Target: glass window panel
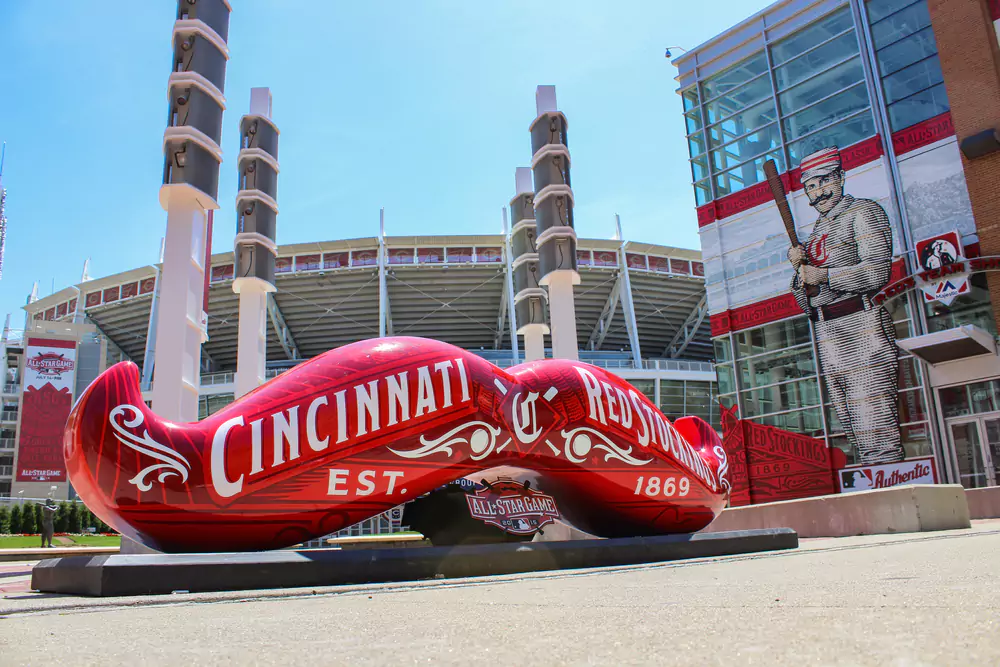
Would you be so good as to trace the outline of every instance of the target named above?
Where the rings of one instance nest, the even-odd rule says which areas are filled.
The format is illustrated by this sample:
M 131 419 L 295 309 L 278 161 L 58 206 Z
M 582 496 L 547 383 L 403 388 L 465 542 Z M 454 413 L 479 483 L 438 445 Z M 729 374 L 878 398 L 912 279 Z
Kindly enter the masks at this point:
M 685 403 L 685 392 L 684 381 L 678 380 L 660 380 L 660 400 L 659 407 L 662 412 L 672 421 L 680 417 L 686 416 Z
M 690 160 L 692 172 L 693 181 L 699 181 L 708 178 L 710 174 L 708 167 L 708 159 L 706 155 L 700 155 Z
M 697 87 L 692 87 L 682 92 L 683 107 L 686 112 L 697 107 L 699 102 L 698 98 Z
M 811 342 L 808 319 L 801 317 L 739 332 L 735 336 L 737 358 L 742 359 L 752 355 L 783 350 L 789 347 Z
M 874 122 L 871 111 L 863 113 L 856 117 L 826 128 L 806 138 L 789 144 L 791 167 L 797 167 L 803 158 L 818 150 L 831 146 L 847 147 L 875 134 Z
M 996 382 L 987 381 L 972 384 L 968 386 L 971 405 L 973 413 L 979 413 L 996 411 L 998 407 Z
M 736 391 L 735 380 L 733 364 L 716 365 L 716 370 L 719 388 L 719 393 L 724 394 L 732 393 Z
M 970 401 L 966 385 L 959 386 L 943 388 L 939 390 L 939 397 L 945 418 L 949 418 L 965 416 L 971 414 Z
M 931 28 L 927 28 L 919 32 L 876 52 L 881 74 L 886 76 L 937 53 L 937 49 Z
M 714 76 L 702 83 L 703 99 L 709 99 L 734 89 L 750 79 L 767 71 L 767 64 L 765 54 L 761 52 Z
M 755 422 L 815 437 L 823 437 L 822 420 L 818 407 L 798 411 L 763 417 L 753 419 Z
M 742 392 L 743 401 L 748 416 L 772 413 L 812 406 L 818 406 L 820 402 L 818 384 L 814 378 L 797 382 L 788 383 L 760 389 Z
M 779 94 L 779 99 L 782 115 L 787 116 L 804 107 L 814 103 L 826 97 L 839 90 L 843 90 L 851 85 L 864 82 L 864 71 L 859 57 L 843 63 L 791 89 Z
M 810 377 L 816 374 L 815 360 L 811 346 L 786 350 L 738 362 L 741 383 L 744 389 L 754 388 L 795 379 Z
M 968 324 L 975 325 L 995 335 L 997 331 L 990 298 L 986 282 L 986 275 L 981 273 L 972 275 L 970 281 L 971 289 L 969 295 L 959 296 L 950 306 L 946 306 L 940 302 L 925 302 L 924 306 L 927 314 L 928 331 L 932 333 Z
M 711 152 L 713 169 L 717 172 L 726 170 L 737 166 L 756 156 L 780 146 L 780 136 L 776 123 L 746 136 L 722 148 Z
M 688 137 L 689 149 L 689 154 L 692 156 L 696 156 L 706 152 L 705 142 L 703 133 L 699 132 Z
M 705 111 L 708 123 L 715 123 L 741 110 L 764 100 L 772 95 L 771 83 L 769 76 L 763 76 L 748 83 L 742 87 L 724 95 L 706 104 Z
M 748 162 L 741 166 L 718 175 L 715 178 L 716 191 L 719 196 L 723 196 L 741 190 L 746 187 L 765 180 L 763 165 L 766 160 L 771 159 L 775 160 L 779 172 L 785 171 L 783 156 L 779 153 L 772 153 Z
M 922 2 L 925 0 L 868 0 L 867 5 L 867 10 L 870 22 L 875 23 L 896 12 L 912 4 L 916 1 Z
M 923 390 L 919 388 L 906 391 L 900 392 L 899 397 L 899 423 L 905 423 L 923 421 L 928 418 L 923 395 Z
M 699 109 L 686 114 L 684 116 L 688 134 L 701 130 L 702 127 L 701 114 Z
M 809 53 L 804 56 L 775 69 L 776 87 L 780 90 L 786 89 L 813 76 L 839 62 L 859 53 L 859 48 L 855 31 L 851 32 L 839 37 Z
M 696 205 L 699 206 L 709 203 L 712 199 L 709 180 L 706 180 L 699 183 L 694 184 L 694 188 L 696 200 Z
M 922 385 L 921 378 L 919 374 L 916 360 L 912 356 L 898 360 L 898 388 L 902 390 L 907 388 L 918 387 Z
M 629 382 L 635 389 L 645 395 L 650 401 L 655 403 L 655 380 L 646 380 L 636 379 Z
M 889 105 L 888 109 L 891 127 L 895 131 L 906 128 L 948 111 L 950 107 L 944 84 L 940 84 L 927 90 Z
M 783 121 L 787 135 L 791 139 L 797 138 L 849 116 L 869 106 L 868 90 L 863 82 L 853 87 L 806 109 Z
M 859 463 L 859 454 L 855 448 L 851 446 L 846 436 L 840 435 L 841 436 L 831 437 L 829 440 L 831 447 L 835 447 L 842 450 L 847 458 L 847 465 L 855 465 Z
M 773 99 L 768 99 L 762 103 L 738 113 L 716 125 L 709 127 L 709 146 L 715 148 L 762 126 L 777 120 Z
M 930 16 L 926 2 L 921 1 L 914 4 L 872 24 L 871 31 L 874 46 L 877 50 L 896 42 L 931 25 Z
M 729 338 L 727 337 L 720 339 L 713 340 L 715 358 L 719 363 L 733 360 L 732 359 L 731 348 Z
M 943 82 L 943 77 L 938 56 L 934 56 L 914 64 L 882 79 L 887 104 L 891 104 L 896 101 Z
M 772 59 L 775 64 L 780 64 L 800 54 L 815 45 L 843 31 L 853 27 L 853 20 L 848 7 L 839 10 L 771 46 Z
M 901 439 L 906 458 L 929 456 L 933 454 L 930 436 L 930 430 L 928 422 L 900 427 Z

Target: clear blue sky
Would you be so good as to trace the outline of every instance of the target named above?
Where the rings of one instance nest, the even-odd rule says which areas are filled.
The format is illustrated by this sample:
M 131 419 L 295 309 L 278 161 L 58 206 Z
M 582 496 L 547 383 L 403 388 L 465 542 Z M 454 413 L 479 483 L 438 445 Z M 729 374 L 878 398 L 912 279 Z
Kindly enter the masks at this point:
M 376 235 L 379 208 L 385 206 L 387 234 L 499 233 L 501 209 L 513 194 L 513 168 L 530 164 L 528 125 L 534 117 L 534 86 L 553 83 L 568 119 L 578 234 L 610 239 L 615 212 L 621 214 L 626 238 L 688 248 L 699 248 L 675 70 L 663 56 L 666 45 L 695 46 L 769 4 L 763 0 L 713 0 L 712 4 L 677 0 L 605 2 L 596 0 L 475 2 L 467 0 L 374 1 L 233 0 L 220 190 L 213 246 L 215 253 L 232 249 L 239 117 L 247 111 L 250 87 L 267 85 L 273 91 L 275 120 L 281 130 L 278 243 Z M 71 0 L 19 2 L 0 2 L 0 139 L 7 141 L 8 238 L 0 295 L 0 317 L 11 311 L 14 327 L 23 325 L 22 305 L 36 279 L 42 296 L 79 281 L 84 258 L 91 257 L 91 275 L 97 278 L 155 261 L 166 218 L 158 203 L 174 0 L 138 0 L 105 6 Z

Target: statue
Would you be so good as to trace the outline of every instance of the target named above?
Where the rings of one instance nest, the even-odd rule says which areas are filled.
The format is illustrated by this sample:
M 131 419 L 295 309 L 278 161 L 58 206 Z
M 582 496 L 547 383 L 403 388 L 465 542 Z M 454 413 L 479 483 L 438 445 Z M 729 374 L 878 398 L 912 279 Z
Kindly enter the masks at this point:
M 525 534 L 557 518 L 590 534 L 611 537 L 693 532 L 707 526 L 726 505 L 730 487 L 726 456 L 715 430 L 695 416 L 669 422 L 649 399 L 620 378 L 600 368 L 571 360 L 541 360 L 504 370 L 461 348 L 430 339 L 399 337 L 363 341 L 329 351 L 286 372 L 199 423 L 173 424 L 152 413 L 142 400 L 137 366 L 126 361 L 107 370 L 81 395 L 67 423 L 64 449 L 70 482 L 90 509 L 124 535 L 163 552 L 249 551 L 282 548 L 337 531 L 470 476 L 484 481 L 466 503 L 472 518 Z M 507 483 L 496 484 L 501 468 Z
M 54 533 L 54 516 L 58 508 L 53 503 L 51 498 L 44 503 L 35 503 L 42 507 L 41 544 L 41 548 L 52 548 L 52 541 Z

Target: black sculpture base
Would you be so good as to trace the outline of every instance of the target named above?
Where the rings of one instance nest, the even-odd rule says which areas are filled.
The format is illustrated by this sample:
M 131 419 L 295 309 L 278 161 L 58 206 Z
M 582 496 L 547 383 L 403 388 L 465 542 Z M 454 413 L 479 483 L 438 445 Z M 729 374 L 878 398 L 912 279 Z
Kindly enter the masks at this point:
M 124 596 L 189 592 L 208 592 L 374 583 L 498 575 L 539 571 L 617 566 L 790 549 L 798 547 L 798 533 L 788 528 L 630 538 L 431 547 L 416 549 L 313 550 L 207 554 L 76 556 L 44 560 L 32 570 L 32 588 L 41 592 L 96 596 Z

